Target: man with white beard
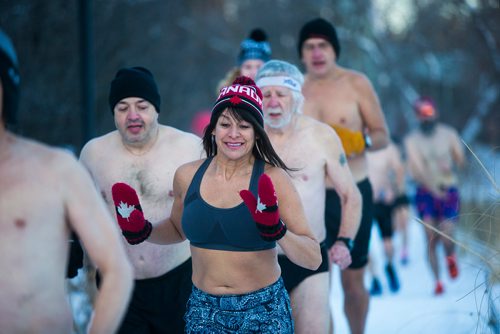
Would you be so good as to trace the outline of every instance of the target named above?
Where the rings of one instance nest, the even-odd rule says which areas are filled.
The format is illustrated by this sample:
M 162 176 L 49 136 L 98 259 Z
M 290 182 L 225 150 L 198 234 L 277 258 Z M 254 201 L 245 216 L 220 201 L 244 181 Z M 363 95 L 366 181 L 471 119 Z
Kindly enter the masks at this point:
M 296 66 L 283 61 L 273 60 L 266 63 L 259 71 L 256 77 L 256 82 L 263 94 L 263 105 L 266 130 L 274 148 L 284 162 L 295 170 L 291 172 L 292 179 L 302 200 L 310 226 L 317 240 L 321 241 L 323 262 L 316 271 L 307 270 L 294 264 L 284 256 L 281 250 L 278 257 L 285 286 L 290 295 L 296 333 L 332 333 L 331 315 L 329 303 L 329 263 L 335 263 L 342 270 L 351 264 L 350 252 L 353 246 L 353 241 L 358 229 L 361 213 L 361 197 L 350 171 L 339 137 L 331 127 L 301 113 L 303 98 L 301 91 L 303 80 L 303 76 Z M 324 219 L 326 186 L 327 178 L 331 181 L 342 201 L 342 221 L 336 241 L 329 250 L 325 245 L 326 231 Z

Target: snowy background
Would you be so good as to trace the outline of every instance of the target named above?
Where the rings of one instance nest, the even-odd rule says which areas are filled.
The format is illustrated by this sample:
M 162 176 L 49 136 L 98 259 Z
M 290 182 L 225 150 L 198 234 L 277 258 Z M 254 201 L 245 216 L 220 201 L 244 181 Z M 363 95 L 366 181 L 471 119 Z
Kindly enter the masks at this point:
M 488 289 L 485 283 L 488 272 L 481 260 L 462 249 L 458 250 L 460 276 L 455 280 L 450 280 L 445 266 L 443 251 L 440 247 L 441 270 L 445 291 L 441 296 L 433 296 L 434 282 L 426 257 L 424 227 L 413 219 L 409 225 L 409 262 L 406 266 L 402 266 L 399 261 L 395 261 L 401 284 L 401 290 L 397 293 L 391 293 L 388 288 L 385 273 L 380 269 L 383 287 L 383 295 L 371 297 L 366 330 L 366 334 L 432 334 L 436 333 L 471 334 L 500 333 L 500 328 L 489 327 L 490 315 L 493 306 L 500 312 L 500 284 Z M 332 278 L 333 289 L 331 297 L 331 304 L 333 309 L 335 333 L 349 333 L 348 325 L 342 310 L 343 298 L 337 271 Z M 371 246 L 378 257 L 379 264 L 383 265 L 383 257 L 381 240 L 377 229 L 373 229 Z M 395 239 L 395 260 L 399 258 L 398 253 L 400 239 L 396 234 Z M 369 287 L 370 278 L 367 274 L 365 286 Z M 457 238 L 462 239 L 466 236 L 458 234 Z M 495 264 L 500 265 L 498 255 Z

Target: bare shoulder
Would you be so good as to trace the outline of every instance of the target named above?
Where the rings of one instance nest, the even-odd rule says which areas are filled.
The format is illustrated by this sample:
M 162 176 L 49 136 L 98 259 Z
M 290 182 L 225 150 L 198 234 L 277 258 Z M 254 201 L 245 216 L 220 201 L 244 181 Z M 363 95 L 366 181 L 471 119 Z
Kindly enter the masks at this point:
M 201 159 L 192 161 L 185 163 L 178 167 L 175 173 L 174 179 L 174 183 L 182 189 L 187 189 L 193 178 L 195 173 L 206 159 Z
M 161 143 L 159 146 L 162 151 L 173 159 L 182 163 L 200 158 L 205 156 L 201 138 L 191 133 L 187 132 L 165 125 L 160 125 L 160 137 L 159 142 Z
M 443 123 L 439 123 L 439 127 L 443 133 L 450 135 L 458 135 L 458 131 L 456 129 L 449 125 Z
M 19 142 L 18 148 L 20 153 L 26 158 L 30 158 L 34 160 L 38 160 L 42 162 L 46 163 L 50 166 L 56 166 L 62 163 L 67 163 L 71 162 L 77 158 L 74 155 L 70 150 L 63 148 L 48 145 L 38 141 L 31 139 L 23 138 L 19 138 Z
M 365 74 L 355 70 L 350 69 L 346 69 L 345 74 L 349 80 L 350 84 L 357 89 L 372 89 L 372 84 L 368 77 Z
M 292 184 L 291 181 L 290 175 L 283 169 L 282 168 L 273 166 L 266 163 L 264 171 L 271 179 L 276 189 L 278 189 Z
M 412 156 L 416 157 L 422 154 L 421 151 L 421 146 L 420 144 L 422 140 L 421 136 L 417 130 L 413 130 L 404 140 L 404 145 L 406 153 L 408 157 Z
M 30 164 L 35 171 L 36 169 L 38 174 L 47 176 L 52 175 L 56 179 L 60 179 L 71 178 L 75 172 L 80 172 L 82 167 L 74 153 L 67 149 L 48 145 L 31 139 L 21 139 L 20 144 L 20 149 L 18 157 L 20 158 L 22 163 Z
M 119 138 L 119 134 L 117 130 L 114 131 L 98 137 L 92 139 L 87 142 L 83 147 L 80 153 L 80 159 L 85 160 L 101 152 L 109 152 L 111 149 L 112 143 Z
M 299 115 L 299 123 L 300 129 L 304 132 L 302 137 L 309 136 L 314 139 L 315 142 L 322 142 L 331 145 L 337 144 L 340 145 L 340 141 L 338 136 L 331 126 L 323 122 L 321 122 L 309 116 L 303 115 Z
M 199 146 L 201 142 L 201 138 L 192 133 L 188 132 L 169 126 L 164 125 L 160 125 L 160 128 L 163 133 L 165 137 L 172 141 L 177 142 L 181 142 L 186 145 Z

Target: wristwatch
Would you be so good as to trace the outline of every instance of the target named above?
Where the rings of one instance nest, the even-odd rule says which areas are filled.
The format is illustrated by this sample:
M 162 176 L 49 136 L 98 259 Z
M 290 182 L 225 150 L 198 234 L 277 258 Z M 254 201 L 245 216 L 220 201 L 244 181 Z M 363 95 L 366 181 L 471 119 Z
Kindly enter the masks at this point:
M 345 237 L 336 237 L 338 238 L 334 241 L 340 241 L 344 243 L 348 249 L 349 251 L 353 251 L 352 250 L 354 246 L 354 242 L 351 238 Z
M 364 137 L 365 145 L 366 148 L 370 148 L 372 145 L 372 141 L 370 136 L 366 133 L 364 133 Z

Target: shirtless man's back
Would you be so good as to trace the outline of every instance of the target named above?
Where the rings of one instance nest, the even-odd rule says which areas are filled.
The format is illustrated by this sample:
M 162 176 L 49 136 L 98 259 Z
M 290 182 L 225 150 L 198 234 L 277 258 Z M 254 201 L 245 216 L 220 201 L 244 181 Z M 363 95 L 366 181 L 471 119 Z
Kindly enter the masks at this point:
M 127 305 L 132 287 L 132 271 L 124 250 L 117 227 L 95 189 L 87 172 L 70 153 L 19 136 L 7 129 L 15 118 L 17 97 L 19 87 L 17 58 L 9 38 L 0 30 L 0 150 L 0 209 L 2 213 L 0 220 L 0 268 L 0 333 L 56 333 L 66 334 L 72 331 L 72 317 L 66 289 L 66 270 L 69 254 L 68 242 L 70 231 L 74 230 L 85 246 L 92 261 L 103 273 L 102 289 L 97 296 L 93 317 L 88 333 L 112 333 L 118 327 Z
M 2 146 L 0 164 L 0 186 L 2 193 L 0 200 L 0 208 L 3 213 L 0 223 L 0 250 L 2 254 L 0 265 L 3 269 L 0 279 L 0 333 L 70 333 L 72 326 L 72 319 L 66 291 L 65 274 L 68 257 L 68 243 L 70 227 L 76 231 L 85 245 L 93 261 L 104 273 L 102 293 L 106 293 L 110 284 L 107 272 L 111 266 L 121 270 L 112 277 L 116 298 L 122 301 L 121 312 L 125 310 L 128 295 L 126 287 L 131 290 L 131 272 L 128 263 L 124 264 L 125 254 L 119 239 L 119 234 L 112 219 L 92 185 L 91 179 L 81 165 L 68 153 L 29 140 L 7 135 L 2 138 Z M 105 311 L 97 308 L 96 313 Z M 99 296 L 97 301 L 101 303 Z
M 306 69 L 305 82 L 302 91 L 305 97 L 304 114 L 312 117 L 333 127 L 341 139 L 347 158 L 349 167 L 363 197 L 362 217 L 360 227 L 355 239 L 352 254 L 353 261 L 348 270 L 342 272 L 342 282 L 345 295 L 345 310 L 352 334 L 364 333 L 369 298 L 363 282 L 364 270 L 367 260 L 372 218 L 372 191 L 368 178 L 368 169 L 365 154 L 366 149 L 377 150 L 388 145 L 388 129 L 377 96 L 369 80 L 361 73 L 341 67 L 336 62 L 340 54 L 340 46 L 335 29 L 331 24 L 323 19 L 318 18 L 308 22 L 300 30 L 298 47 L 299 55 Z M 337 237 L 340 218 L 340 198 L 332 189 L 327 194 L 325 213 L 327 229 L 327 243 L 330 247 Z

